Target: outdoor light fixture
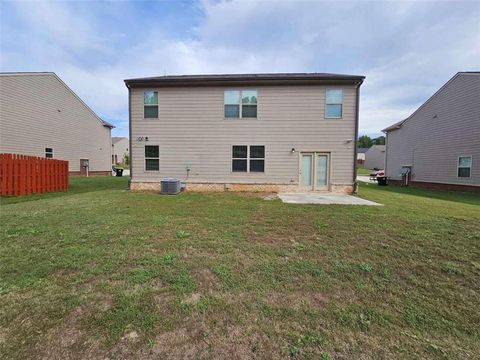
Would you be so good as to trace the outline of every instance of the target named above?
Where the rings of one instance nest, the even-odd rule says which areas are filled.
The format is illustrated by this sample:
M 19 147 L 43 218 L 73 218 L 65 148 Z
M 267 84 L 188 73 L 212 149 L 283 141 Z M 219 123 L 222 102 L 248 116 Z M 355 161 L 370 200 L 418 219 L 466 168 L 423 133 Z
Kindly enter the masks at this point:
M 291 151 L 292 154 L 296 152 L 295 148 L 292 148 Z

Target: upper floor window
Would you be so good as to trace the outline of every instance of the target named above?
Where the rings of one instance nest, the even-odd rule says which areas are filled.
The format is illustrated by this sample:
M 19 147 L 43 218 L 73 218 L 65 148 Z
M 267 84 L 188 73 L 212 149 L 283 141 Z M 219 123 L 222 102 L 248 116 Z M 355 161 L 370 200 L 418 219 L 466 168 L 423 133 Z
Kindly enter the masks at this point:
M 325 118 L 342 118 L 343 106 L 343 89 L 326 89 L 326 97 L 325 114 Z
M 458 160 L 457 173 L 458 177 L 464 177 L 468 178 L 470 177 L 472 161 L 472 157 L 470 156 L 462 156 L 458 158 Z
M 237 90 L 229 90 L 224 92 L 224 113 L 225 118 L 257 118 L 257 90 L 245 90 L 241 91 Z
M 234 145 L 232 149 L 232 172 L 264 172 L 265 168 L 265 146 L 261 145 Z
M 158 92 L 156 91 L 145 91 L 144 94 L 144 118 L 158 118 Z
M 45 148 L 45 157 L 48 158 L 53 158 L 53 148 Z

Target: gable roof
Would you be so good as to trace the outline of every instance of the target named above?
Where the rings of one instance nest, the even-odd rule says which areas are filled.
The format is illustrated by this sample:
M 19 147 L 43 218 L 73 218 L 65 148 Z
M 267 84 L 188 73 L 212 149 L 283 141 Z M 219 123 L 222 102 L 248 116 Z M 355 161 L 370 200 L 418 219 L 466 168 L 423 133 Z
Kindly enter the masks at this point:
M 480 76 L 480 72 L 476 71 L 466 71 L 462 72 L 458 72 L 439 89 L 408 117 L 407 118 L 389 126 L 381 131 L 385 133 L 401 128 L 405 122 L 412 118 L 414 115 L 424 107 L 433 99 L 439 94 L 453 81 L 458 77 L 463 75 L 467 75 Z
M 386 146 L 384 145 L 372 145 L 372 147 L 368 149 L 371 150 L 378 150 L 382 152 L 385 151 Z
M 405 119 L 393 124 L 386 128 L 382 130 L 382 132 L 386 132 L 400 128 L 406 120 L 407 119 Z
M 52 76 L 56 78 L 78 101 L 92 114 L 93 114 L 102 125 L 111 129 L 116 127 L 115 126 L 105 121 L 98 116 L 79 96 L 70 88 L 66 84 L 56 73 L 52 72 L 0 72 L 0 76 Z
M 361 84 L 365 78 L 364 76 L 326 73 L 259 73 L 255 74 L 222 74 L 200 75 L 170 75 L 151 77 L 128 79 L 124 80 L 127 87 L 169 86 L 204 86 L 227 85 L 250 85 L 248 84 L 266 85 L 315 84 L 328 82 L 333 83 L 350 83 Z
M 124 139 L 127 140 L 129 139 L 125 137 L 112 137 L 112 144 L 114 144 Z

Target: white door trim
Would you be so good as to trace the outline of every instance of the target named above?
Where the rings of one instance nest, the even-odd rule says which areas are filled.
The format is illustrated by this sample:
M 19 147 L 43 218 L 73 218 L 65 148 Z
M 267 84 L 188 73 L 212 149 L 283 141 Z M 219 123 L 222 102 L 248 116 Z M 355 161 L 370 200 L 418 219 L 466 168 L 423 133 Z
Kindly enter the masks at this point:
M 330 189 L 331 160 L 331 155 L 329 152 L 321 151 L 300 151 L 299 154 L 299 189 L 306 191 L 329 191 Z M 317 160 L 319 155 L 326 156 L 327 158 L 327 163 L 326 186 L 321 187 L 317 186 Z M 303 155 L 307 155 L 311 156 L 311 186 L 304 186 L 302 180 L 302 165 Z

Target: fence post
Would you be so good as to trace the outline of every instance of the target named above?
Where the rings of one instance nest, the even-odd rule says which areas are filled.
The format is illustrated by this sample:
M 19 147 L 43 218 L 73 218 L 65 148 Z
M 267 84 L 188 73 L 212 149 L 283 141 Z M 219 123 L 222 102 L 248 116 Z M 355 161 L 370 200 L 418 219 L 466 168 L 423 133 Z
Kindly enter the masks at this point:
M 13 157 L 11 154 L 7 154 L 7 173 L 8 171 L 7 178 L 7 195 L 14 195 L 13 191 L 14 175 L 13 161 Z
M 0 154 L 0 194 L 2 194 L 2 195 L 6 193 L 6 178 L 7 180 L 6 173 L 6 161 L 5 156 L 4 154 Z

